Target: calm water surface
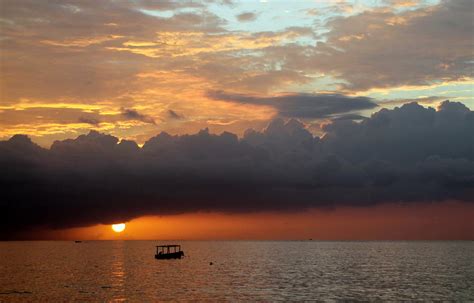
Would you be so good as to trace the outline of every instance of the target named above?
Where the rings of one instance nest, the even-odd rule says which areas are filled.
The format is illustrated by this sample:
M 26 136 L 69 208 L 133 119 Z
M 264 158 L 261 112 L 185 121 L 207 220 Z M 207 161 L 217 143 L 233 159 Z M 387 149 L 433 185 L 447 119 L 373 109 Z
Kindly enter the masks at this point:
M 230 301 L 321 300 L 335 301 L 344 299 L 373 300 L 451 300 L 474 301 L 474 242 L 353 242 L 281 241 L 180 241 L 187 256 L 181 260 L 154 260 L 154 245 L 168 242 L 144 241 L 87 241 L 82 243 L 66 242 L 0 242 L 0 302 L 30 301 L 34 302 L 97 301 L 121 301 L 144 302 L 174 300 Z

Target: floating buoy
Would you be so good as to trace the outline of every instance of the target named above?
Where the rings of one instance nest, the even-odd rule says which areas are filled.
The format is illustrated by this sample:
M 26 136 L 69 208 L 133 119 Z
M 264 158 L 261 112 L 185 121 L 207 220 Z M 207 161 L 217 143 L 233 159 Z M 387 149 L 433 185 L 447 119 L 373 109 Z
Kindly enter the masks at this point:
M 213 265 L 213 262 L 210 262 L 209 265 Z

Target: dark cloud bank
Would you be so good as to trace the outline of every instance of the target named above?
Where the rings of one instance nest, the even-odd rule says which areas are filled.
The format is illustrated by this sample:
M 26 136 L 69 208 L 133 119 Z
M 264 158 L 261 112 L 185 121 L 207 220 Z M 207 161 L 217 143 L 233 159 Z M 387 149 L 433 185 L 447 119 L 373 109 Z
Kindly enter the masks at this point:
M 238 103 L 272 106 L 278 110 L 280 116 L 288 118 L 325 118 L 335 114 L 347 113 L 347 112 L 374 108 L 378 106 L 370 97 L 349 97 L 344 95 L 327 93 L 323 94 L 291 94 L 273 97 L 258 97 L 239 94 L 232 94 L 221 91 L 208 92 L 208 97 L 215 99 Z
M 407 202 L 454 200 L 474 202 L 474 113 L 460 103 L 445 101 L 438 111 L 412 103 L 393 110 L 383 109 L 369 118 L 359 123 L 344 119 L 335 121 L 325 127 L 326 135 L 322 138 L 314 137 L 295 119 L 285 123 L 282 119 L 273 120 L 263 132 L 248 130 L 242 139 L 230 133 L 214 135 L 205 130 L 193 135 L 172 136 L 164 132 L 152 138 L 141 148 L 133 141 L 119 140 L 115 137 L 94 132 L 71 139 L 55 142 L 49 150 L 38 146 L 25 136 L 17 135 L 0 143 L 1 228 L 0 237 L 6 239 L 14 237 L 14 231 L 25 230 L 34 226 L 43 226 L 57 228 L 123 221 L 146 214 L 168 214 L 198 211 L 246 212 L 267 210 L 290 211 L 314 207 L 334 207 L 343 205 L 364 206 L 387 202 Z

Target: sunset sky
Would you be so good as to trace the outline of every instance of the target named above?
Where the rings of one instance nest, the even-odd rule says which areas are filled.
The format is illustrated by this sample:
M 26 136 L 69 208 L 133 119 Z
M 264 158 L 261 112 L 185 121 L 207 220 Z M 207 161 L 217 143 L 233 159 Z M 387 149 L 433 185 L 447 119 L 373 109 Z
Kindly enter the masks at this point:
M 1 192 L 0 239 L 46 238 L 50 239 L 171 238 L 196 239 L 385 239 L 474 239 L 474 69 L 473 0 L 243 1 L 222 0 L 182 1 L 121 0 L 77 1 L 0 0 L 0 184 Z M 110 232 L 110 223 L 130 222 L 122 235 Z

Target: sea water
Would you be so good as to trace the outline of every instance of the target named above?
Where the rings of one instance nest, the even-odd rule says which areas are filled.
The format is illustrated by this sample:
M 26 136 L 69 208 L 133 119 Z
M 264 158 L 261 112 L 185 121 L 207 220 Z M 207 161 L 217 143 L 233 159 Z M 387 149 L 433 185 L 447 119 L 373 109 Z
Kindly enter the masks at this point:
M 342 300 L 444 300 L 474 301 L 474 241 L 432 242 L 365 241 L 345 242 L 319 241 L 85 241 L 81 243 L 54 241 L 37 241 L 33 242 L 0 242 L 0 302 L 70 302 L 123 301 L 140 302 L 193 300 L 206 301 L 292 301 L 315 300 L 335 301 Z M 186 256 L 180 260 L 158 260 L 154 258 L 155 246 L 161 244 L 181 244 Z

